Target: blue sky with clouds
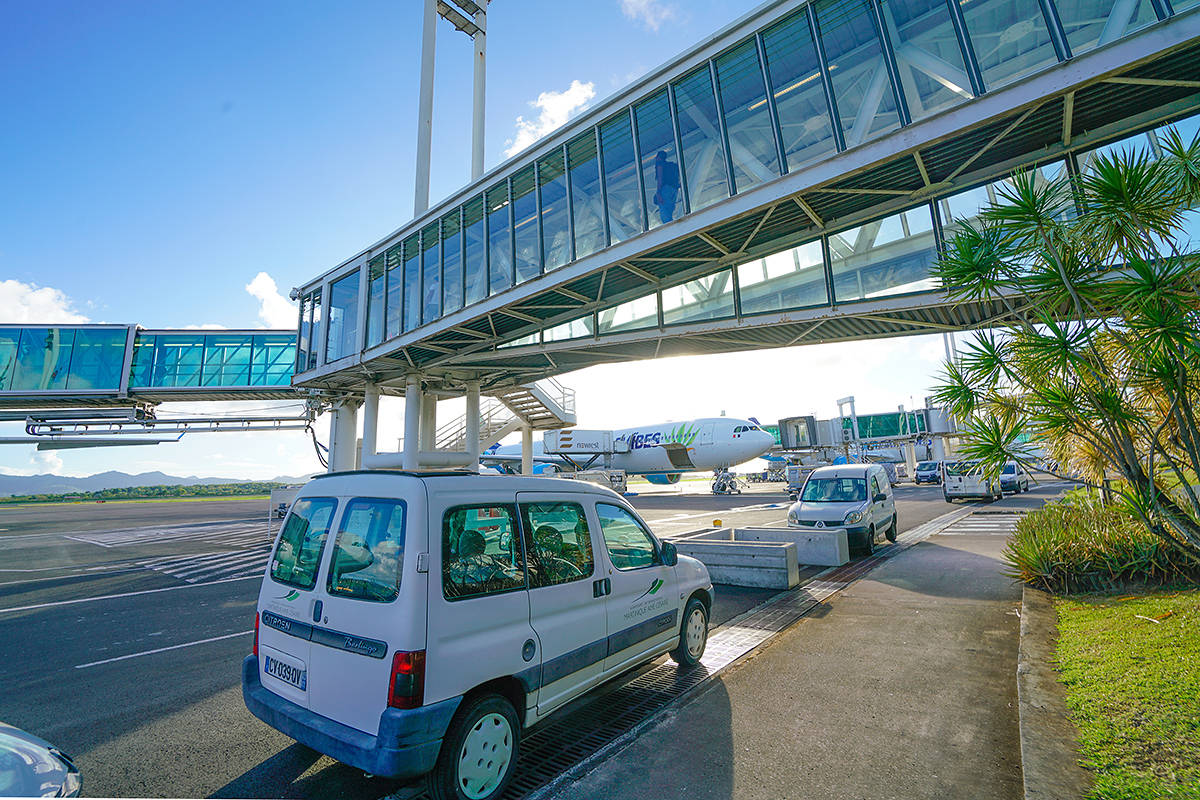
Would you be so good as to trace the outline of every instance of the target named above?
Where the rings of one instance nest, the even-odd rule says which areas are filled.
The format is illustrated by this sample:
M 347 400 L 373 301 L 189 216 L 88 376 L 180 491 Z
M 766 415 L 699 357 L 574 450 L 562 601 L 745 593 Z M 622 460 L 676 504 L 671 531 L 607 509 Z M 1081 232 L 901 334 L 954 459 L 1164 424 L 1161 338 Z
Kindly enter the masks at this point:
M 393 230 L 411 217 L 421 13 L 418 0 L 190 2 L 40 0 L 0 4 L 0 105 L 7 113 L 0 140 L 0 322 L 120 322 L 152 327 L 293 325 L 294 312 L 281 295 Z M 604 0 L 565 3 L 543 0 L 497 0 L 490 6 L 488 43 L 487 167 L 755 7 L 751 0 Z M 581 425 L 605 428 L 720 412 L 774 418 L 797 413 L 833 414 L 835 398 L 858 391 L 883 408 L 922 399 L 941 350 L 939 337 L 886 342 L 596 368 L 565 379 L 578 388 Z M 311 444 L 299 434 L 193 436 L 181 444 L 40 455 L 24 445 L 0 447 L 0 471 L 84 474 L 109 468 L 257 478 L 316 470 Z M 471 50 L 470 39 L 439 22 L 431 199 L 435 202 L 469 181 Z

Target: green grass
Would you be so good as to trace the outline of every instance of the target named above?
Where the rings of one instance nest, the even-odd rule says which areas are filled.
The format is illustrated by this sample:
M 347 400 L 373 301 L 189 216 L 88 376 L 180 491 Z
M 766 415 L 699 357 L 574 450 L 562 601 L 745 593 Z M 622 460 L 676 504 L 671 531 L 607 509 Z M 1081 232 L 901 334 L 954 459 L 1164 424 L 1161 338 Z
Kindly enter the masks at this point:
M 1067 689 L 1067 705 L 1079 731 L 1083 765 L 1093 772 L 1097 783 L 1091 797 L 1100 800 L 1200 799 L 1200 589 L 1125 597 L 1079 596 L 1057 600 L 1060 636 L 1056 654 L 1062 681 Z
M 269 493 L 259 495 L 231 495 L 209 496 L 171 497 L 137 498 L 121 499 L 107 499 L 102 502 L 105 505 L 139 503 L 189 502 L 199 502 L 241 500 L 269 499 Z M 48 501 L 13 503 L 0 503 L 0 511 L 8 509 L 22 509 L 58 505 L 92 505 L 101 502 L 96 500 L 58 500 Z

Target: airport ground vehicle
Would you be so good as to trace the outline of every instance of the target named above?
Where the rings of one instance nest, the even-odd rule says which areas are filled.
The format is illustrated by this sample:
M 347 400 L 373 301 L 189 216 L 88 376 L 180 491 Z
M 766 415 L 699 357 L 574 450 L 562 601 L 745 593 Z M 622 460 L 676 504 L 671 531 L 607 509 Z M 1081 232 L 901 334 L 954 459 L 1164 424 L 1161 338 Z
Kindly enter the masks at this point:
M 712 586 L 705 566 L 657 540 L 625 500 L 610 490 L 580 481 L 453 472 L 431 473 L 360 471 L 319 476 L 301 490 L 279 535 L 259 593 L 254 653 L 243 661 L 243 698 L 256 717 L 304 744 L 372 774 L 391 777 L 429 776 L 429 789 L 436 798 L 494 798 L 504 792 L 518 757 L 522 731 L 607 679 L 667 652 L 684 668 L 697 665 L 705 649 Z
M 941 461 L 925 461 L 917 464 L 914 476 L 914 483 L 918 484 L 927 483 L 937 484 L 941 482 Z
M 77 797 L 81 789 L 80 773 L 71 759 L 48 742 L 12 726 L 0 722 L 0 797 Z
M 1004 466 L 1000 475 L 1000 483 L 1002 491 L 1017 493 L 1029 491 L 1030 476 L 1022 467 L 1015 462 L 1007 462 Z
M 726 470 L 718 472 L 714 478 L 711 487 L 712 494 L 741 494 L 741 489 L 736 475 Z
M 788 511 L 788 527 L 846 528 L 850 547 L 867 554 L 874 552 L 877 535 L 882 531 L 890 542 L 896 541 L 898 522 L 893 490 L 883 467 L 878 464 L 848 464 L 817 468 L 810 473 L 796 502 Z
M 981 498 L 989 500 L 999 500 L 1004 496 L 999 482 L 985 477 L 979 461 L 960 460 L 943 462 L 943 494 L 946 501 L 951 502 L 959 498 Z

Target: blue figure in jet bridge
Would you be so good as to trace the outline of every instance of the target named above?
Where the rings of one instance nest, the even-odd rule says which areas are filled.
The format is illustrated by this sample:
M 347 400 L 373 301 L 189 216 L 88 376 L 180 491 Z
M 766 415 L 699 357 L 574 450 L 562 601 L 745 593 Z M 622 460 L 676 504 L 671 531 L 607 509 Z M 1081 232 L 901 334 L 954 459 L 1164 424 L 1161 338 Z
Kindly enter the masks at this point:
M 660 150 L 657 154 L 655 160 L 655 168 L 656 190 L 653 201 L 658 208 L 661 221 L 665 223 L 672 221 L 680 188 L 680 174 L 678 165 L 670 161 L 665 150 Z

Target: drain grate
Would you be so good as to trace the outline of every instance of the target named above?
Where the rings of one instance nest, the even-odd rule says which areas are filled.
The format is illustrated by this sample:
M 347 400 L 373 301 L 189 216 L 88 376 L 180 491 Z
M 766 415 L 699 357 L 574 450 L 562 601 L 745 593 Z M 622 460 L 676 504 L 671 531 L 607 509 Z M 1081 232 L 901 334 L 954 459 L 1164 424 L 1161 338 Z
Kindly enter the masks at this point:
M 810 583 L 780 593 L 725 624 L 711 634 L 700 667 L 684 671 L 667 659 L 585 702 L 583 706 L 536 726 L 522 741 L 522 752 L 504 800 L 513 800 L 546 794 L 557 784 L 574 777 L 602 751 L 614 747 L 651 724 L 664 708 L 681 700 L 736 661 L 801 619 L 820 603 L 885 561 L 969 513 L 969 508 L 963 513 L 955 512 L 902 534 L 896 543 L 878 549 L 872 557 L 820 572 Z M 428 796 L 423 794 L 410 800 L 423 800 Z

